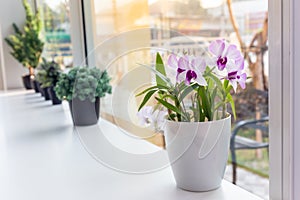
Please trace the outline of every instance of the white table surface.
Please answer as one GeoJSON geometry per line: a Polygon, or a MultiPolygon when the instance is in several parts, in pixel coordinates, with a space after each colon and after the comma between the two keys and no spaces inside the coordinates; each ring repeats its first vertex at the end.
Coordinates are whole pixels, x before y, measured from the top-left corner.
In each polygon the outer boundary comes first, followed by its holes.
{"type": "Polygon", "coordinates": [[[111,200],[197,200],[201,199],[208,200],[260,200],[256,196],[226,181],[222,181],[222,186],[216,190],[202,193],[188,192],[177,188],[171,170],[168,165],[165,151],[143,140],[132,137],[113,125],[101,119],[97,126],[73,128],[67,104],[52,106],[50,101],[44,101],[40,94],[35,94],[31,91],[18,91],[0,94],[0,200],[7,200],[111,200]]]}

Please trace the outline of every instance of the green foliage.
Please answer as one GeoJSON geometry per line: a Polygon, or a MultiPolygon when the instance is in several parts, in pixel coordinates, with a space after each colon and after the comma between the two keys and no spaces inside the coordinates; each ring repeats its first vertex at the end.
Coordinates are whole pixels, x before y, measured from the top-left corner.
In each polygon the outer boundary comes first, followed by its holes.
{"type": "Polygon", "coordinates": [[[96,97],[104,97],[108,93],[110,94],[112,90],[110,83],[110,78],[106,70],[102,71],[96,67],[92,68],[84,67],[76,67],[72,69],[66,74],[61,74],[57,83],[55,89],[57,95],[61,100],[65,99],[69,101],[74,98],[78,98],[82,101],[88,99],[92,102],[94,102],[96,97]]]}
{"type": "Polygon", "coordinates": [[[35,68],[38,66],[40,57],[43,50],[44,43],[39,37],[41,29],[41,22],[40,17],[38,12],[34,14],[29,4],[26,0],[23,0],[23,4],[26,14],[26,21],[22,31],[15,23],[12,24],[15,33],[5,38],[5,40],[12,50],[11,53],[12,56],[25,67],[29,68],[35,68]]]}
{"type": "Polygon", "coordinates": [[[59,75],[61,74],[61,70],[59,64],[53,61],[51,62],[49,62],[44,58],[43,57],[43,61],[40,66],[36,77],[37,81],[39,81],[42,85],[40,86],[44,88],[46,87],[55,86],[58,81],[59,75]]]}
{"type": "MultiPolygon", "coordinates": [[[[156,58],[156,70],[164,76],[166,76],[166,74],[163,62],[161,57],[159,53],[157,53],[156,58]]],[[[157,75],[156,74],[156,79],[157,85],[167,86],[165,85],[167,85],[163,79],[157,75]]]]}

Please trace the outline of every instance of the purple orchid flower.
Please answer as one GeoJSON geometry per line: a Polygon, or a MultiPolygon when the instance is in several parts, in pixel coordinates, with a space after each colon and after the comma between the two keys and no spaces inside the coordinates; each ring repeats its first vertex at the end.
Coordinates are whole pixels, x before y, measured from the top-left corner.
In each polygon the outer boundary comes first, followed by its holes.
{"type": "Polygon", "coordinates": [[[242,73],[241,71],[231,71],[233,72],[229,72],[227,78],[225,79],[229,80],[235,92],[236,92],[237,84],[238,82],[242,89],[245,89],[246,87],[246,81],[247,77],[246,73],[242,73]]]}
{"type": "Polygon", "coordinates": [[[176,69],[177,69],[178,65],[178,61],[176,55],[172,53],[173,54],[169,55],[168,61],[168,65],[173,68],[176,69]]]}
{"type": "Polygon", "coordinates": [[[213,57],[213,62],[218,68],[221,71],[227,68],[228,72],[229,70],[230,72],[232,67],[238,66],[241,71],[244,67],[244,61],[243,57],[240,52],[235,45],[228,45],[225,40],[217,40],[210,43],[208,50],[212,53],[213,57]]]}
{"type": "Polygon", "coordinates": [[[198,58],[193,58],[186,56],[180,57],[178,61],[177,60],[176,56],[173,54],[169,56],[168,62],[169,66],[173,68],[177,68],[177,71],[176,82],[181,83],[179,82],[185,81],[186,85],[188,85],[193,81],[197,82],[200,85],[206,86],[208,84],[207,83],[202,74],[205,70],[206,66],[205,60],[201,58],[197,57],[198,58]]]}
{"type": "Polygon", "coordinates": [[[150,106],[146,106],[142,108],[137,114],[137,116],[139,120],[139,122],[141,126],[145,126],[149,124],[150,123],[151,123],[152,116],[153,110],[154,109],[150,106]]]}
{"type": "Polygon", "coordinates": [[[158,131],[163,130],[167,114],[168,114],[167,111],[161,110],[154,110],[153,107],[149,106],[144,106],[137,114],[137,116],[139,120],[141,126],[149,126],[153,128],[158,131]]]}

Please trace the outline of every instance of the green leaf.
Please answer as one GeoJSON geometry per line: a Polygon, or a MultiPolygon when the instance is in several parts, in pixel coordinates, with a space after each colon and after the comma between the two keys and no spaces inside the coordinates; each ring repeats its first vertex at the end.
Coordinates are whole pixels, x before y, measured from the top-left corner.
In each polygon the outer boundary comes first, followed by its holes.
{"type": "Polygon", "coordinates": [[[168,94],[162,94],[160,97],[160,99],[164,99],[169,98],[174,101],[176,100],[176,97],[172,95],[168,94]]]}
{"type": "Polygon", "coordinates": [[[219,88],[215,87],[211,95],[211,100],[210,98],[211,102],[210,100],[211,104],[212,111],[214,114],[214,110],[215,98],[217,94],[217,89],[219,88]]]}
{"type": "Polygon", "coordinates": [[[168,109],[169,109],[174,112],[180,115],[184,115],[183,114],[180,109],[179,109],[173,105],[164,100],[160,99],[156,97],[155,99],[164,106],[168,109]]]}
{"type": "Polygon", "coordinates": [[[176,114],[174,113],[172,113],[169,115],[169,119],[173,121],[175,121],[176,114]]]}
{"type": "Polygon", "coordinates": [[[206,93],[205,88],[202,86],[200,86],[198,92],[198,93],[202,100],[202,104],[203,110],[205,115],[208,119],[210,121],[212,120],[211,105],[210,106],[209,100],[206,93]]]}
{"type": "Polygon", "coordinates": [[[159,90],[157,89],[163,90],[167,90],[170,88],[160,85],[155,85],[157,86],[153,86],[146,89],[136,95],[137,96],[135,97],[140,96],[151,90],[155,90],[153,89],[159,90]]]}
{"type": "MultiPolygon", "coordinates": [[[[163,61],[159,53],[157,53],[156,58],[156,65],[155,67],[158,72],[165,76],[166,76],[165,68],[163,62],[163,61]]],[[[162,79],[162,78],[157,75],[156,76],[156,81],[157,85],[167,86],[166,82],[163,80],[162,79]]]]}
{"type": "Polygon", "coordinates": [[[229,84],[229,80],[225,79],[223,85],[224,85],[224,89],[227,89],[229,84]]]}
{"type": "Polygon", "coordinates": [[[230,92],[233,88],[230,84],[225,90],[226,94],[229,94],[230,92]]]}
{"type": "Polygon", "coordinates": [[[214,81],[217,85],[217,87],[222,88],[223,88],[223,85],[221,81],[218,77],[211,73],[208,73],[207,76],[208,77],[214,81]]]}
{"type": "Polygon", "coordinates": [[[157,90],[150,90],[145,96],[141,104],[138,109],[139,112],[141,108],[148,102],[151,97],[157,90]]]}
{"type": "Polygon", "coordinates": [[[227,98],[231,106],[232,111],[234,116],[235,121],[236,119],[236,115],[235,104],[233,99],[230,93],[228,93],[227,96],[227,98]]]}
{"type": "Polygon", "coordinates": [[[179,102],[182,102],[186,96],[196,89],[198,86],[197,84],[192,84],[194,85],[191,85],[187,87],[184,89],[183,90],[179,96],[178,98],[179,102]]]}
{"type": "Polygon", "coordinates": [[[214,110],[216,110],[217,111],[220,107],[224,105],[224,102],[219,102],[214,106],[214,110]]]}

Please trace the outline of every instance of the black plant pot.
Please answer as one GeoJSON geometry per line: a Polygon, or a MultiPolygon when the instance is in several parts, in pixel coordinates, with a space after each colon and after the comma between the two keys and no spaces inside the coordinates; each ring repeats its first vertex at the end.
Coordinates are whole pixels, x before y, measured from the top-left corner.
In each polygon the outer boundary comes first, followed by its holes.
{"type": "Polygon", "coordinates": [[[50,97],[52,101],[52,104],[55,105],[61,104],[63,102],[59,99],[58,99],[56,94],[54,90],[54,87],[52,86],[48,88],[48,92],[50,97]]]}
{"type": "Polygon", "coordinates": [[[41,83],[37,81],[36,80],[37,84],[37,88],[39,92],[39,94],[40,92],[43,97],[43,89],[41,87],[41,83]]]}
{"type": "Polygon", "coordinates": [[[34,80],[36,79],[31,79],[31,83],[32,87],[35,91],[37,93],[41,92],[40,91],[39,89],[39,85],[38,81],[34,80]]]}
{"type": "Polygon", "coordinates": [[[24,87],[28,90],[31,89],[33,89],[31,83],[31,76],[29,75],[25,75],[23,76],[22,77],[24,87]]]}
{"type": "Polygon", "coordinates": [[[75,98],[69,102],[70,109],[74,125],[77,126],[85,126],[97,124],[99,117],[99,112],[100,100],[98,96],[95,101],[96,102],[90,102],[87,98],[87,100],[82,101],[77,98],[75,98]]]}
{"type": "Polygon", "coordinates": [[[43,97],[44,97],[44,89],[40,86],[43,84],[39,83],[38,82],[38,87],[40,92],[43,97]]]}
{"type": "Polygon", "coordinates": [[[46,87],[44,88],[43,89],[44,97],[46,101],[48,100],[52,100],[50,98],[50,96],[48,92],[48,88],[50,87],[46,87]]]}

